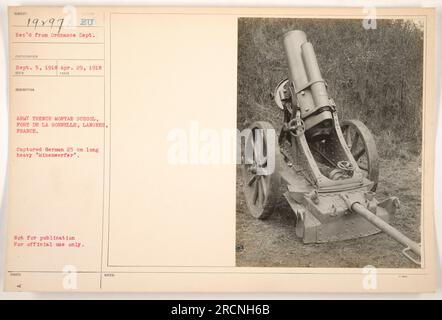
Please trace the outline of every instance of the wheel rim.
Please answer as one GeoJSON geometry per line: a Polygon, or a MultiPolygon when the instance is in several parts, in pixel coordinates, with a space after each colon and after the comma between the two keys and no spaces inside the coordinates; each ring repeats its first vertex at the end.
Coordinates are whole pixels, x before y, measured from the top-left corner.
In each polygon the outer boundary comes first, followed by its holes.
{"type": "Polygon", "coordinates": [[[355,120],[348,120],[343,122],[341,128],[344,138],[349,149],[358,166],[361,170],[366,178],[374,182],[374,184],[371,191],[375,191],[378,182],[379,174],[379,158],[374,138],[369,130],[361,121],[355,120]]]}

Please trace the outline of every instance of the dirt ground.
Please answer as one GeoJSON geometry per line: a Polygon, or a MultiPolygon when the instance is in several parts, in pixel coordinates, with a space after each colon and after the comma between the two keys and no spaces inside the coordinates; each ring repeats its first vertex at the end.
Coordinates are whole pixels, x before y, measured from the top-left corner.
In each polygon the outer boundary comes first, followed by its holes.
{"type": "MultiPolygon", "coordinates": [[[[407,259],[401,252],[404,247],[383,233],[358,239],[321,244],[303,244],[301,240],[296,237],[294,227],[295,221],[294,216],[284,198],[279,201],[274,213],[266,220],[259,220],[253,217],[248,211],[242,191],[241,171],[237,170],[237,202],[236,239],[236,265],[251,267],[338,267],[359,268],[370,265],[380,268],[414,268],[419,267],[407,259]]],[[[401,203],[401,209],[392,219],[390,223],[414,241],[420,241],[421,179],[421,169],[420,162],[417,158],[413,160],[382,160],[380,164],[380,179],[377,191],[377,199],[381,200],[389,196],[397,196],[401,203]]]]}

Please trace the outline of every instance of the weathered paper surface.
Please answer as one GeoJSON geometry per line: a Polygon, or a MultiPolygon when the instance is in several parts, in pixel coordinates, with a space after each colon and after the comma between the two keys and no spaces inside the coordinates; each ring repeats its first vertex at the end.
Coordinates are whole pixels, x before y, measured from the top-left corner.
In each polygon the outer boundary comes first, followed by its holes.
{"type": "Polygon", "coordinates": [[[237,25],[239,17],[283,17],[364,19],[363,9],[253,9],[74,7],[9,7],[9,81],[10,115],[6,289],[20,291],[261,291],[284,292],[313,291],[320,292],[341,291],[412,292],[431,291],[435,288],[433,226],[434,60],[434,11],[429,9],[378,9],[376,13],[384,18],[422,19],[424,31],[423,158],[422,234],[423,266],[416,269],[376,269],[376,288],[364,288],[365,270],[357,268],[281,268],[235,267],[235,203],[236,165],[232,163],[201,164],[201,160],[178,166],[168,161],[171,131],[178,129],[191,132],[194,125],[218,131],[236,129],[237,95],[237,25]]]}

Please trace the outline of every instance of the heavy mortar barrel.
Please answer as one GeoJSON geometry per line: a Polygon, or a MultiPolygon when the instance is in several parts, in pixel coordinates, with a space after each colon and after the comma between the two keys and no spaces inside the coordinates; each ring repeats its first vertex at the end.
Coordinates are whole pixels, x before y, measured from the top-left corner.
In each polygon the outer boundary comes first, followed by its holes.
{"type": "MultiPolygon", "coordinates": [[[[301,46],[307,42],[306,36],[303,31],[296,30],[288,32],[284,36],[284,46],[289,69],[289,77],[293,84],[296,90],[305,86],[309,81],[304,65],[301,46]]],[[[303,115],[314,109],[314,102],[311,91],[307,90],[301,95],[297,95],[298,102],[301,109],[302,116],[303,115]]]]}
{"type": "Polygon", "coordinates": [[[359,214],[367,220],[386,233],[397,241],[402,244],[408,248],[413,252],[420,257],[421,255],[421,249],[419,244],[413,241],[404,235],[386,222],[374,214],[366,208],[359,203],[355,202],[351,205],[350,209],[354,212],[359,214]]]}
{"type": "MultiPolygon", "coordinates": [[[[294,92],[291,93],[296,97],[297,103],[303,119],[308,117],[320,108],[329,106],[330,102],[324,81],[321,74],[312,44],[308,42],[304,32],[299,30],[295,30],[289,32],[284,35],[284,46],[289,69],[289,77],[293,85],[294,92]]],[[[327,112],[317,119],[310,119],[306,124],[306,130],[323,120],[332,116],[327,112]]]]}
{"type": "Polygon", "coordinates": [[[302,56],[308,77],[310,86],[312,93],[314,101],[316,107],[320,107],[329,105],[329,99],[325,84],[320,71],[316,57],[312,44],[310,42],[306,42],[301,46],[302,50],[302,56]]]}

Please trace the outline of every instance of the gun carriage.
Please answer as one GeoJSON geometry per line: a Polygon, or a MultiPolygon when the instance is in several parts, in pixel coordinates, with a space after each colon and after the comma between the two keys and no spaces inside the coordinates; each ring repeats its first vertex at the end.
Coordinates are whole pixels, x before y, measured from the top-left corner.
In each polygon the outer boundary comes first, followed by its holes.
{"type": "Polygon", "coordinates": [[[260,121],[251,124],[249,134],[246,139],[242,160],[243,189],[249,211],[256,218],[265,219],[273,212],[279,193],[282,192],[296,217],[295,233],[305,243],[321,243],[359,238],[375,234],[383,231],[397,241],[404,245],[403,254],[415,263],[420,264],[421,245],[416,243],[388,224],[390,217],[399,210],[400,203],[397,197],[391,197],[379,202],[375,196],[379,175],[379,158],[374,138],[369,129],[360,120],[346,120],[339,123],[335,102],[328,95],[327,86],[321,74],[312,44],[308,42],[304,31],[294,30],[285,34],[283,42],[288,64],[288,78],[281,81],[273,92],[273,99],[284,115],[281,131],[277,135],[270,122],[260,121]]]}

